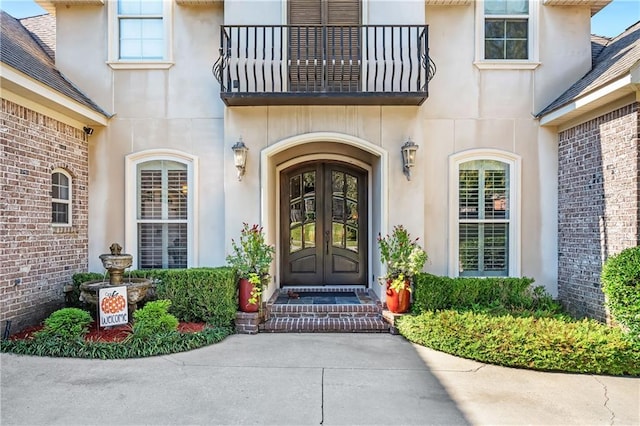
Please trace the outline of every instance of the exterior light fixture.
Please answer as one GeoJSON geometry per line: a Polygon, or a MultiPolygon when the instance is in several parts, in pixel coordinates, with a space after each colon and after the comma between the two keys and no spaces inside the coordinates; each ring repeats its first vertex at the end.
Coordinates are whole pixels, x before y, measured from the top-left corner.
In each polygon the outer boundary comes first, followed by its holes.
{"type": "Polygon", "coordinates": [[[401,149],[403,164],[403,172],[406,176],[408,181],[411,179],[411,170],[415,165],[416,152],[419,146],[409,139],[402,145],[401,149]]]}
{"type": "Polygon", "coordinates": [[[243,176],[245,172],[246,162],[248,149],[243,142],[241,137],[238,142],[235,143],[232,147],[234,154],[234,163],[237,170],[238,180],[241,181],[243,176]]]}

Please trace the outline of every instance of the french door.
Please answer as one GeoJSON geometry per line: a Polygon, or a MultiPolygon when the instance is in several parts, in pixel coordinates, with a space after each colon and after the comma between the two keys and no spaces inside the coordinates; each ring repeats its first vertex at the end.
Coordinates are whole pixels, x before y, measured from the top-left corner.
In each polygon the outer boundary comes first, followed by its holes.
{"type": "Polygon", "coordinates": [[[367,176],[365,171],[358,168],[340,163],[316,162],[294,167],[281,172],[281,245],[281,285],[365,285],[367,273],[367,244],[368,240],[367,211],[367,176]]]}

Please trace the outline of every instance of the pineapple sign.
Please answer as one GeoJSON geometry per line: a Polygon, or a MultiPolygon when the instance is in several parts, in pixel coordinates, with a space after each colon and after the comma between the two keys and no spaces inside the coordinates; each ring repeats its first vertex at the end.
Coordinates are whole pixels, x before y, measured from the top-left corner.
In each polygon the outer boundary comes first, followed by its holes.
{"type": "Polygon", "coordinates": [[[127,295],[127,286],[122,286],[120,287],[110,287],[99,289],[99,301],[98,306],[100,322],[100,327],[104,327],[116,325],[124,324],[128,323],[127,295]]]}

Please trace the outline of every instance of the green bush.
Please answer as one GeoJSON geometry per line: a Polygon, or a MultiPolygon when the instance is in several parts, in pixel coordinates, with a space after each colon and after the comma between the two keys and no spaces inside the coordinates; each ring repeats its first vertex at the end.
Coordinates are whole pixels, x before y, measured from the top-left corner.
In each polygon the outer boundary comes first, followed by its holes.
{"type": "Polygon", "coordinates": [[[82,338],[89,330],[89,326],[93,320],[89,313],[79,308],[63,308],[52,313],[44,322],[44,327],[41,331],[37,333],[37,337],[52,337],[67,340],[77,340],[82,338]]]}
{"type": "Polygon", "coordinates": [[[152,336],[148,339],[131,339],[118,343],[111,343],[77,340],[61,340],[48,337],[26,340],[0,340],[0,351],[24,355],[102,359],[117,359],[136,358],[171,354],[190,350],[220,342],[234,331],[228,327],[211,327],[197,333],[180,333],[176,331],[168,332],[152,336]]]}
{"type": "Polygon", "coordinates": [[[602,274],[603,291],[607,297],[607,305],[614,319],[625,328],[629,330],[631,335],[640,341],[640,246],[626,249],[616,255],[609,257],[604,264],[602,274]]]}
{"type": "Polygon", "coordinates": [[[463,277],[453,278],[437,276],[421,272],[414,277],[414,291],[413,312],[416,313],[446,309],[470,309],[476,307],[503,307],[508,310],[519,309],[535,309],[539,307],[556,311],[560,309],[559,304],[555,303],[544,291],[541,287],[532,288],[531,284],[535,281],[531,278],[479,278],[463,277]]]}
{"type": "MultiPolygon", "coordinates": [[[[236,277],[232,269],[225,267],[217,267],[215,268],[165,269],[155,270],[135,270],[126,272],[124,277],[143,278],[150,278],[155,284],[155,294],[157,298],[171,300],[172,304],[169,311],[181,321],[206,322],[213,325],[224,327],[232,325],[237,311],[236,277]]],[[[97,279],[102,279],[102,274],[74,274],[74,285],[78,286],[84,282],[96,279],[95,275],[99,275],[97,279]]]]}
{"type": "Polygon", "coordinates": [[[195,268],[183,270],[167,270],[159,281],[156,289],[157,297],[172,300],[171,312],[183,321],[201,321],[218,326],[232,326],[237,311],[236,276],[233,270],[227,267],[219,267],[217,268],[195,268]]]}
{"type": "Polygon", "coordinates": [[[134,337],[146,339],[154,335],[177,330],[179,322],[176,317],[167,312],[171,304],[170,300],[164,299],[146,303],[143,308],[134,311],[133,316],[134,317],[133,332],[134,337]]]}
{"type": "Polygon", "coordinates": [[[492,364],[540,370],[619,375],[640,375],[640,344],[631,340],[619,329],[609,327],[593,320],[569,321],[565,319],[504,316],[496,316],[468,311],[464,312],[446,310],[435,312],[426,312],[418,315],[399,318],[397,324],[400,333],[412,342],[458,356],[492,364]]]}

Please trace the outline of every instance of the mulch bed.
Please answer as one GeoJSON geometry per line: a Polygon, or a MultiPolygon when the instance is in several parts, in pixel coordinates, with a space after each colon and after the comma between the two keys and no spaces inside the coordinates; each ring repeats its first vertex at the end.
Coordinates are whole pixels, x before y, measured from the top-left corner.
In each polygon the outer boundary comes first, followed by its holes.
{"type": "MultiPolygon", "coordinates": [[[[130,325],[113,326],[109,328],[104,328],[98,329],[95,322],[91,324],[88,334],[85,337],[85,341],[108,342],[122,342],[132,331],[130,325]]],[[[193,333],[202,331],[205,327],[205,323],[184,322],[180,322],[178,326],[178,331],[181,333],[193,333]]],[[[11,340],[32,339],[35,333],[43,328],[43,325],[39,325],[26,328],[18,333],[13,334],[10,338],[11,340]]]]}

